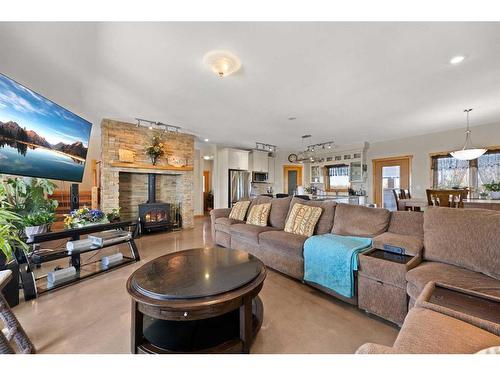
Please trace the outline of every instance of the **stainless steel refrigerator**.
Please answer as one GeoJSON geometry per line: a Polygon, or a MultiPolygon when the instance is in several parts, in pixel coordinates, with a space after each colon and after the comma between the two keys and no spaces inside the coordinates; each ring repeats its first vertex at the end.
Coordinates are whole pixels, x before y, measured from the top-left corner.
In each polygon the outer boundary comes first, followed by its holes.
{"type": "Polygon", "coordinates": [[[228,202],[230,208],[235,202],[246,199],[249,199],[250,192],[250,188],[251,174],[249,171],[235,170],[229,170],[229,195],[228,202]]]}

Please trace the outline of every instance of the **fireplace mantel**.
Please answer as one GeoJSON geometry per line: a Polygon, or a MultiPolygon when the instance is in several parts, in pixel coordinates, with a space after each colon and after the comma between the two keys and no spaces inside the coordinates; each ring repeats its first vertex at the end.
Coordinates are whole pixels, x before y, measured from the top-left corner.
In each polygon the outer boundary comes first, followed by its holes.
{"type": "Polygon", "coordinates": [[[155,170],[160,171],[193,171],[193,167],[191,166],[178,167],[167,165],[163,165],[141,164],[133,163],[117,162],[110,163],[110,167],[115,167],[123,169],[123,168],[140,169],[155,171],[155,170]]]}

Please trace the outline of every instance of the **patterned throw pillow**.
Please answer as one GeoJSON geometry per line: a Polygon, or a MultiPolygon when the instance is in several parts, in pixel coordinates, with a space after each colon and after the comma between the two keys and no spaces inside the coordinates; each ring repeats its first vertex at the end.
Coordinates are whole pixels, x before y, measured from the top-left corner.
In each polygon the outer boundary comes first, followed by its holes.
{"type": "Polygon", "coordinates": [[[267,226],[268,219],[270,212],[271,207],[271,203],[260,204],[254,205],[251,209],[249,214],[247,218],[247,224],[251,224],[261,226],[267,226]]]}
{"type": "Polygon", "coordinates": [[[230,220],[231,219],[243,221],[245,218],[246,213],[250,204],[250,201],[240,201],[236,203],[233,206],[229,215],[230,220]]]}
{"type": "Polygon", "coordinates": [[[292,209],[285,225],[284,231],[295,234],[309,237],[313,235],[315,227],[321,215],[322,211],[322,207],[314,207],[296,203],[292,209]]]}

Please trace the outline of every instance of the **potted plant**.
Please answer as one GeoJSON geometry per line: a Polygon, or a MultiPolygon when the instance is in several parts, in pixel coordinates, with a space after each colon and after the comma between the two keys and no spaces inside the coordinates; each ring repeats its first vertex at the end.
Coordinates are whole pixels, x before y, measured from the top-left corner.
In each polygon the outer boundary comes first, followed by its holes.
{"type": "Polygon", "coordinates": [[[40,212],[30,213],[23,217],[24,230],[26,235],[31,240],[34,235],[48,232],[52,223],[54,222],[56,217],[54,212],[42,211],[38,211],[40,212]]]}
{"type": "Polygon", "coordinates": [[[153,165],[156,165],[158,158],[164,155],[165,153],[164,144],[161,136],[158,132],[151,137],[151,138],[148,144],[145,148],[145,152],[150,158],[153,165]]]}
{"type": "Polygon", "coordinates": [[[28,247],[21,239],[18,227],[22,225],[22,218],[17,214],[11,211],[11,207],[6,200],[6,196],[4,186],[0,184],[0,270],[11,270],[13,274],[13,278],[6,286],[3,291],[8,303],[12,307],[19,303],[19,269],[15,257],[15,253],[16,249],[27,251],[28,247]]]}
{"type": "Polygon", "coordinates": [[[483,186],[485,189],[485,190],[490,192],[490,197],[495,200],[500,199],[500,182],[495,183],[495,181],[490,182],[492,183],[483,184],[483,186]]]}

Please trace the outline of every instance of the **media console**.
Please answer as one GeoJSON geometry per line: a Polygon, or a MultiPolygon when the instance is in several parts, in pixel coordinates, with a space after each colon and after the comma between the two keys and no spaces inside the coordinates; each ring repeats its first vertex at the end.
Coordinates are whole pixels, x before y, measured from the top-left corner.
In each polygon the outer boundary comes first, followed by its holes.
{"type": "MultiPolygon", "coordinates": [[[[72,284],[86,278],[91,277],[140,260],[139,252],[134,240],[138,236],[139,228],[137,220],[127,220],[116,222],[86,226],[81,228],[59,230],[33,236],[33,239],[27,242],[33,249],[27,254],[18,251],[16,255],[19,265],[25,300],[37,298],[40,294],[72,284]],[[121,240],[101,245],[93,245],[77,251],[66,251],[66,242],[79,240],[82,236],[110,230],[125,230],[131,232],[131,236],[125,237],[121,240]],[[76,268],[76,274],[71,278],[50,284],[46,275],[35,277],[34,269],[42,264],[65,258],[69,259],[68,267],[76,268]],[[81,254],[99,250],[121,244],[128,244],[130,251],[130,255],[126,255],[119,261],[109,265],[103,265],[98,257],[95,261],[81,264],[81,254]],[[37,245],[44,243],[51,245],[58,240],[65,240],[63,249],[46,249],[40,250],[37,245]]],[[[60,242],[55,245],[60,248],[60,242]]]]}

